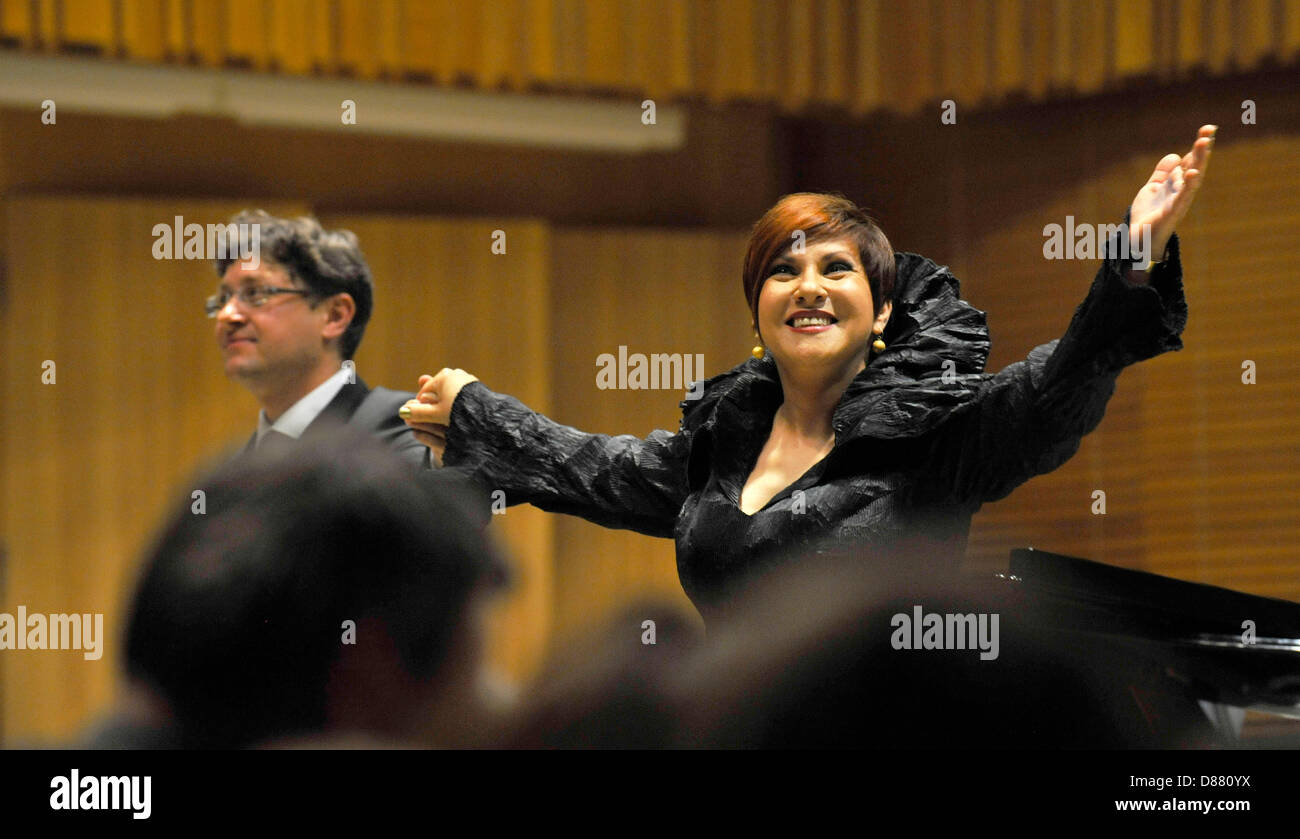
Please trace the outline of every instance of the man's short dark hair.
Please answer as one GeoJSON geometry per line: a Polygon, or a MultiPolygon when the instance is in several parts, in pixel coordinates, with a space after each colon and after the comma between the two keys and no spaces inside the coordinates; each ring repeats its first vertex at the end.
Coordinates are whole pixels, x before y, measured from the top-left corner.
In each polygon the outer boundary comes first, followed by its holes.
{"type": "MultiPolygon", "coordinates": [[[[260,209],[255,211],[243,210],[231,219],[231,225],[257,225],[260,258],[282,267],[312,291],[314,297],[321,298],[348,292],[357,306],[350,325],[340,339],[340,354],[345,361],[354,357],[373,309],[373,287],[372,276],[355,234],[347,230],[325,230],[314,217],[290,219],[274,217],[260,209]]],[[[222,278],[230,265],[240,260],[239,248],[225,249],[226,256],[215,261],[217,275],[222,278]]]]}
{"type": "MultiPolygon", "coordinates": [[[[327,683],[342,647],[345,621],[384,627],[411,678],[426,682],[437,676],[454,643],[475,589],[492,581],[502,562],[457,498],[446,489],[413,480],[408,467],[372,441],[344,429],[323,444],[301,443],[285,456],[240,458],[194,485],[204,492],[206,509],[198,513],[191,497],[174,513],[149,554],[127,626],[127,673],[158,692],[173,710],[180,742],[186,747],[241,747],[268,739],[318,731],[327,724],[327,683]]],[[[384,643],[374,632],[356,632],[356,650],[364,655],[368,644],[384,643]]]]}

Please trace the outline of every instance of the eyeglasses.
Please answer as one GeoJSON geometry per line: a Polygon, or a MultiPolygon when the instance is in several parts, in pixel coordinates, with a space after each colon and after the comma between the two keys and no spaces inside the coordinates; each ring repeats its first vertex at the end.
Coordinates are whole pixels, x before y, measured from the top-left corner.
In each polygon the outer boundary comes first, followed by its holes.
{"type": "Polygon", "coordinates": [[[205,300],[205,311],[208,318],[215,318],[225,307],[232,297],[236,297],[243,305],[252,308],[257,308],[263,306],[271,296],[282,294],[295,294],[307,296],[311,296],[313,292],[307,290],[291,288],[266,286],[245,286],[233,293],[224,288],[205,300]]]}

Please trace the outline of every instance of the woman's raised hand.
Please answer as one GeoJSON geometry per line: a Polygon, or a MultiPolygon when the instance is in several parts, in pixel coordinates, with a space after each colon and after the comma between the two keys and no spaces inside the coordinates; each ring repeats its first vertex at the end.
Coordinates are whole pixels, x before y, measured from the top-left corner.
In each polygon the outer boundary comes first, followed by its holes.
{"type": "Polygon", "coordinates": [[[434,375],[423,375],[419,377],[419,389],[416,398],[405,403],[399,414],[412,430],[419,441],[430,448],[437,464],[441,466],[453,403],[462,388],[470,382],[478,381],[477,377],[461,369],[444,368],[434,375]]]}
{"type": "Polygon", "coordinates": [[[1144,226],[1150,225],[1152,251],[1148,256],[1154,260],[1159,260],[1176,226],[1189,209],[1196,193],[1203,183],[1211,152],[1217,126],[1205,125],[1200,128],[1191,150],[1185,155],[1170,154],[1162,158],[1147,182],[1139,191],[1130,208],[1130,242],[1132,247],[1141,242],[1140,236],[1144,226]]]}

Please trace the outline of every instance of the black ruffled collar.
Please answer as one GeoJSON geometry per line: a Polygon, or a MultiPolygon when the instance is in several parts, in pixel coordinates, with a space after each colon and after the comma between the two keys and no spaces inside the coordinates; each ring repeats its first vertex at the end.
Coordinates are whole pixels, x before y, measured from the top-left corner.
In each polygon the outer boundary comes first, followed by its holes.
{"type": "MultiPolygon", "coordinates": [[[[839,443],[861,437],[891,439],[922,436],[948,418],[953,411],[971,402],[983,379],[990,346],[985,313],[961,299],[959,283],[948,269],[914,253],[896,253],[897,274],[893,312],[883,336],[888,348],[873,359],[849,385],[835,411],[832,422],[839,443]]],[[[682,431],[710,430],[717,426],[742,432],[755,424],[754,410],[761,406],[781,404],[781,387],[775,363],[770,357],[748,361],[705,382],[702,398],[683,402],[682,431]]],[[[770,424],[770,415],[758,421],[770,424]]]]}

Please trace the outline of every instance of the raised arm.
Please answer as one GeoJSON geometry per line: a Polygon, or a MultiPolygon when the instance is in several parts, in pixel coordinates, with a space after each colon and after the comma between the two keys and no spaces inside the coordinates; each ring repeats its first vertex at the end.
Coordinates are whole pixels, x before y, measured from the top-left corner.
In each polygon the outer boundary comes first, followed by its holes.
{"type": "Polygon", "coordinates": [[[957,503],[973,510],[986,502],[1000,499],[1030,478],[1056,469],[1077,451],[1081,438],[1099,425],[1121,369],[1127,365],[1182,346],[1180,336],[1188,313],[1182,286],[1177,236],[1168,242],[1165,262],[1151,270],[1147,285],[1129,282],[1127,260],[1109,259],[1101,268],[1063,338],[1034,348],[1025,360],[1011,364],[982,383],[972,404],[935,431],[925,472],[934,479],[923,483],[921,492],[931,499],[957,503]]]}
{"type": "Polygon", "coordinates": [[[1172,228],[1185,214],[1207,168],[1215,128],[1205,125],[1187,156],[1169,155],[1162,159],[1131,205],[1124,222],[1136,242],[1149,227],[1153,253],[1135,263],[1113,244],[1088,293],[1062,339],[1035,348],[1024,361],[1014,363],[983,382],[971,404],[934,432],[926,473],[934,479],[923,483],[917,492],[976,510],[983,503],[1004,497],[1029,478],[1055,469],[1076,452],[1082,438],[1100,423],[1120,370],[1131,364],[1183,346],[1179,337],[1187,319],[1178,242],[1172,228]]]}
{"type": "Polygon", "coordinates": [[[512,397],[493,392],[463,371],[444,371],[436,377],[422,377],[420,401],[407,404],[404,417],[443,465],[465,472],[491,492],[501,490],[506,504],[530,503],[546,511],[576,515],[603,526],[632,530],[654,536],[670,537],[686,495],[686,461],[689,443],[685,435],[656,430],[643,440],[630,435],[589,434],[554,422],[512,397]]]}

